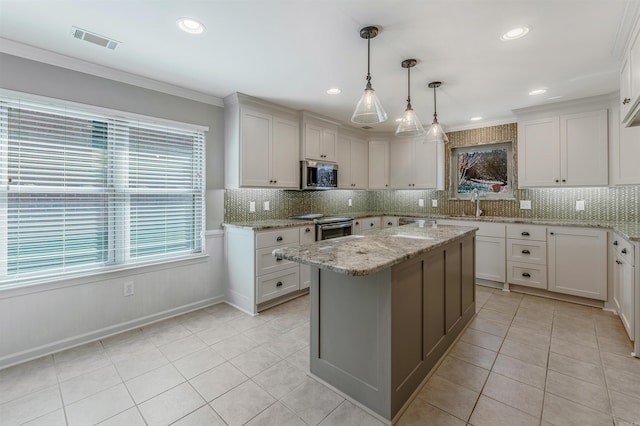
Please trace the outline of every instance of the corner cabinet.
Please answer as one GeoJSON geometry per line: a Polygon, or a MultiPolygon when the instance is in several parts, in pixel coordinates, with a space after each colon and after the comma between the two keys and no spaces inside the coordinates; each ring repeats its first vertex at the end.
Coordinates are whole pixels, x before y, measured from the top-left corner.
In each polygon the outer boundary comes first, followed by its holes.
{"type": "Polygon", "coordinates": [[[427,189],[436,188],[437,184],[437,155],[435,143],[426,143],[423,138],[397,138],[392,141],[389,150],[389,163],[390,185],[392,189],[427,189]]]}
{"type": "Polygon", "coordinates": [[[337,124],[326,119],[304,112],[303,111],[302,116],[301,132],[303,160],[313,160],[327,162],[336,162],[338,158],[338,137],[337,124]]]}
{"type": "Polygon", "coordinates": [[[300,146],[298,118],[296,113],[275,105],[271,105],[244,95],[236,93],[224,99],[225,109],[225,188],[249,187],[293,189],[299,188],[299,152],[300,146]]]}
{"type": "Polygon", "coordinates": [[[608,130],[607,109],[552,116],[530,120],[518,121],[518,173],[519,187],[598,186],[606,186],[608,182],[608,130]]]}
{"type": "Polygon", "coordinates": [[[338,182],[339,188],[346,189],[368,189],[368,171],[369,153],[368,144],[366,140],[356,138],[343,135],[338,135],[338,182]]]}
{"type": "Polygon", "coordinates": [[[369,165],[368,169],[369,177],[369,189],[389,189],[389,144],[388,140],[369,140],[369,165]]]}
{"type": "Polygon", "coordinates": [[[549,227],[547,231],[548,279],[548,289],[551,291],[603,301],[607,300],[607,230],[563,227],[549,227]]]}
{"type": "Polygon", "coordinates": [[[620,75],[621,121],[627,126],[635,126],[640,125],[640,13],[639,17],[632,32],[627,44],[627,48],[622,64],[620,75]]]}

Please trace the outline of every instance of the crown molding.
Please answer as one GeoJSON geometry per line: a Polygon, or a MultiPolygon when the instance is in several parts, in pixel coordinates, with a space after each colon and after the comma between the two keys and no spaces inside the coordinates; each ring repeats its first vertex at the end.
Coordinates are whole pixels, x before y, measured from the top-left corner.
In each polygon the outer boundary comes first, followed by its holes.
{"type": "Polygon", "coordinates": [[[613,55],[620,60],[624,58],[635,24],[640,22],[640,2],[636,0],[628,0],[616,36],[612,51],[613,55]]]}
{"type": "Polygon", "coordinates": [[[36,47],[0,37],[0,52],[27,59],[111,80],[188,99],[216,106],[223,107],[223,100],[218,97],[145,77],[63,55],[36,47]]]}

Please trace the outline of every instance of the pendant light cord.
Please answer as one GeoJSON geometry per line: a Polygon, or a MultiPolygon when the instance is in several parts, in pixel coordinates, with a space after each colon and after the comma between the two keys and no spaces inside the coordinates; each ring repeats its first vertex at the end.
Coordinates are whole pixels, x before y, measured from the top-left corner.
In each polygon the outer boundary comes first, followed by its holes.
{"type": "Polygon", "coordinates": [[[366,90],[372,90],[371,82],[370,67],[370,41],[371,37],[367,35],[368,49],[368,56],[367,75],[366,79],[367,81],[366,90]]]}
{"type": "Polygon", "coordinates": [[[408,89],[407,106],[409,108],[411,108],[410,89],[410,72],[411,66],[407,67],[408,75],[408,89]]]}
{"type": "Polygon", "coordinates": [[[437,116],[437,109],[436,96],[436,92],[437,86],[434,86],[434,118],[433,122],[434,124],[438,123],[437,116]]]}

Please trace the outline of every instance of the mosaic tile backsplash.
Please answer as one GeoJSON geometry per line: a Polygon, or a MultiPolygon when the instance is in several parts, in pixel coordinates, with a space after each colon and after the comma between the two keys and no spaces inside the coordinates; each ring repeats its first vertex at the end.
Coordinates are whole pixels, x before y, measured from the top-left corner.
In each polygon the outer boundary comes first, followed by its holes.
{"type": "MultiPolygon", "coordinates": [[[[286,218],[287,216],[310,213],[320,213],[326,215],[336,215],[366,212],[395,213],[429,215],[471,216],[475,214],[475,204],[467,200],[450,199],[447,191],[427,190],[368,190],[290,191],[263,189],[234,189],[225,191],[225,222],[235,222],[286,218]],[[249,201],[256,201],[256,212],[249,213],[249,201]],[[270,201],[270,211],[263,211],[264,201],[270,201]],[[419,199],[425,199],[425,207],[419,207],[419,199]],[[438,207],[432,207],[432,200],[437,200],[438,207]],[[348,206],[348,199],[352,199],[352,207],[348,206]]],[[[481,200],[481,207],[485,216],[618,222],[640,222],[640,186],[622,186],[614,187],[518,189],[514,191],[514,200],[481,200]],[[519,200],[531,200],[532,210],[520,210],[519,200]],[[576,200],[585,200],[585,211],[575,211],[576,200]]],[[[513,141],[514,164],[517,164],[517,125],[513,123],[502,125],[448,133],[450,146],[459,146],[501,141],[513,141]]],[[[517,186],[517,173],[514,169],[514,180],[517,186]]],[[[448,169],[449,159],[445,158],[445,163],[448,169]]]]}

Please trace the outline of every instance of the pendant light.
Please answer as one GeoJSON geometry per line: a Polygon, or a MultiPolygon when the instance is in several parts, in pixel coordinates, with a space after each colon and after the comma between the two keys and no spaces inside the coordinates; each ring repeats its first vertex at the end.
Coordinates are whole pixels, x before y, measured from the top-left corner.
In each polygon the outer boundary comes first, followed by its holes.
{"type": "Polygon", "coordinates": [[[363,94],[356,107],[351,119],[352,122],[359,124],[372,124],[384,122],[387,118],[387,114],[383,108],[371,85],[370,64],[370,40],[378,35],[379,29],[375,26],[368,26],[360,29],[360,36],[367,40],[368,48],[367,83],[363,94]]]}
{"type": "Polygon", "coordinates": [[[440,87],[442,83],[440,82],[432,82],[428,84],[428,88],[433,88],[434,92],[434,118],[431,126],[427,132],[426,137],[426,142],[448,143],[448,138],[446,134],[438,122],[437,116],[436,97],[436,88],[440,87]]]}
{"type": "Polygon", "coordinates": [[[396,136],[406,136],[406,137],[423,135],[425,131],[420,121],[414,111],[411,105],[410,90],[410,69],[417,64],[417,60],[413,59],[409,59],[402,61],[401,66],[407,69],[408,77],[408,89],[407,106],[395,133],[396,136]]]}

